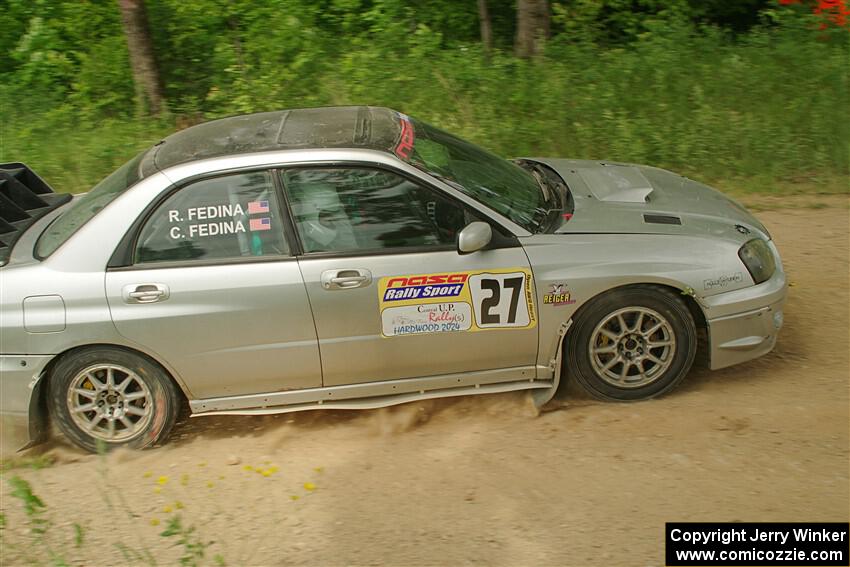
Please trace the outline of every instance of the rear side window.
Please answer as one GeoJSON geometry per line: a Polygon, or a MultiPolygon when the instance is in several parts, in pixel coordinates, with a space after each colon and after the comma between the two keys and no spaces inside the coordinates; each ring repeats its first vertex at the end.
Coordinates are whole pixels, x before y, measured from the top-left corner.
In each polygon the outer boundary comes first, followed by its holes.
{"type": "Polygon", "coordinates": [[[198,260],[223,260],[244,258],[284,256],[290,254],[285,240],[278,200],[270,174],[266,172],[252,172],[223,176],[199,181],[182,188],[164,202],[151,216],[140,231],[135,250],[135,263],[198,260]]]}

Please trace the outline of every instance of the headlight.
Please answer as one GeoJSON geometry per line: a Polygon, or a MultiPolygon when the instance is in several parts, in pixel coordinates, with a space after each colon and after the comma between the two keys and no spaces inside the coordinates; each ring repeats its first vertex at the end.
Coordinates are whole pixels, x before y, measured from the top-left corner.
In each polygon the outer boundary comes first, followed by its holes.
{"type": "Polygon", "coordinates": [[[738,255],[748,270],[756,284],[760,284],[769,279],[773,274],[775,270],[775,260],[772,252],[767,242],[761,239],[753,239],[744,244],[739,250],[738,255]]]}

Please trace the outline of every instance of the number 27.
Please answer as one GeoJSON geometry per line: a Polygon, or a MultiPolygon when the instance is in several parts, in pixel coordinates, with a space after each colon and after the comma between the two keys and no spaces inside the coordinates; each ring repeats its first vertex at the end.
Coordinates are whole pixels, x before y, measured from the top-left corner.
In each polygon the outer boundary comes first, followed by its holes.
{"type": "Polygon", "coordinates": [[[481,279],[480,284],[482,290],[487,290],[491,292],[490,296],[482,299],[481,304],[481,323],[487,325],[494,324],[498,325],[503,323],[499,313],[492,313],[492,309],[496,308],[500,304],[501,300],[502,284],[506,290],[510,290],[511,294],[509,307],[506,324],[512,324],[516,322],[517,308],[523,285],[524,279],[523,277],[504,278],[503,283],[495,279],[481,279]]]}

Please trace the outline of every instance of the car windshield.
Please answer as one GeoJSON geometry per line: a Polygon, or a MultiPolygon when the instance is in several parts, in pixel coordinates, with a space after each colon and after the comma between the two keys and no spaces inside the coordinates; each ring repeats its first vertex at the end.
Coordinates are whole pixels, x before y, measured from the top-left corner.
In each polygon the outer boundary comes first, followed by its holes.
{"type": "Polygon", "coordinates": [[[411,120],[407,123],[412,125],[414,130],[407,135],[404,117],[402,139],[396,150],[397,155],[415,166],[450,182],[465,193],[531,232],[538,232],[541,223],[555,205],[551,203],[551,196],[541,188],[533,175],[512,162],[494,155],[479,147],[432,126],[416,120],[411,120]]]}
{"type": "Polygon", "coordinates": [[[119,168],[99,183],[89,192],[74,200],[47,228],[40,236],[36,245],[35,253],[38,258],[45,258],[51,254],[98,212],[113,200],[142,178],[140,171],[140,163],[147,152],[146,150],[119,168]]]}

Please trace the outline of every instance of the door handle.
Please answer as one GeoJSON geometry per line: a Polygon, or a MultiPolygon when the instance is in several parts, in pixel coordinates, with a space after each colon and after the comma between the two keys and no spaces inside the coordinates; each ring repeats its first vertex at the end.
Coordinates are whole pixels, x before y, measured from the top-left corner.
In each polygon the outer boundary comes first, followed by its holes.
{"type": "Polygon", "coordinates": [[[347,277],[338,277],[330,278],[330,283],[338,286],[339,287],[355,287],[368,281],[368,278],[364,276],[351,276],[347,277]]]}
{"type": "Polygon", "coordinates": [[[160,290],[152,290],[150,291],[138,291],[130,292],[128,295],[130,298],[137,299],[141,301],[145,300],[158,298],[165,294],[160,290]]]}
{"type": "Polygon", "coordinates": [[[163,284],[153,283],[148,284],[132,284],[125,286],[122,290],[122,295],[126,303],[152,303],[164,300],[168,298],[170,294],[167,286],[163,284]]]}
{"type": "Polygon", "coordinates": [[[372,278],[370,270],[360,269],[345,269],[341,270],[328,270],[321,273],[321,283],[323,288],[327,290],[346,289],[351,289],[365,287],[371,283],[372,278]]]}

